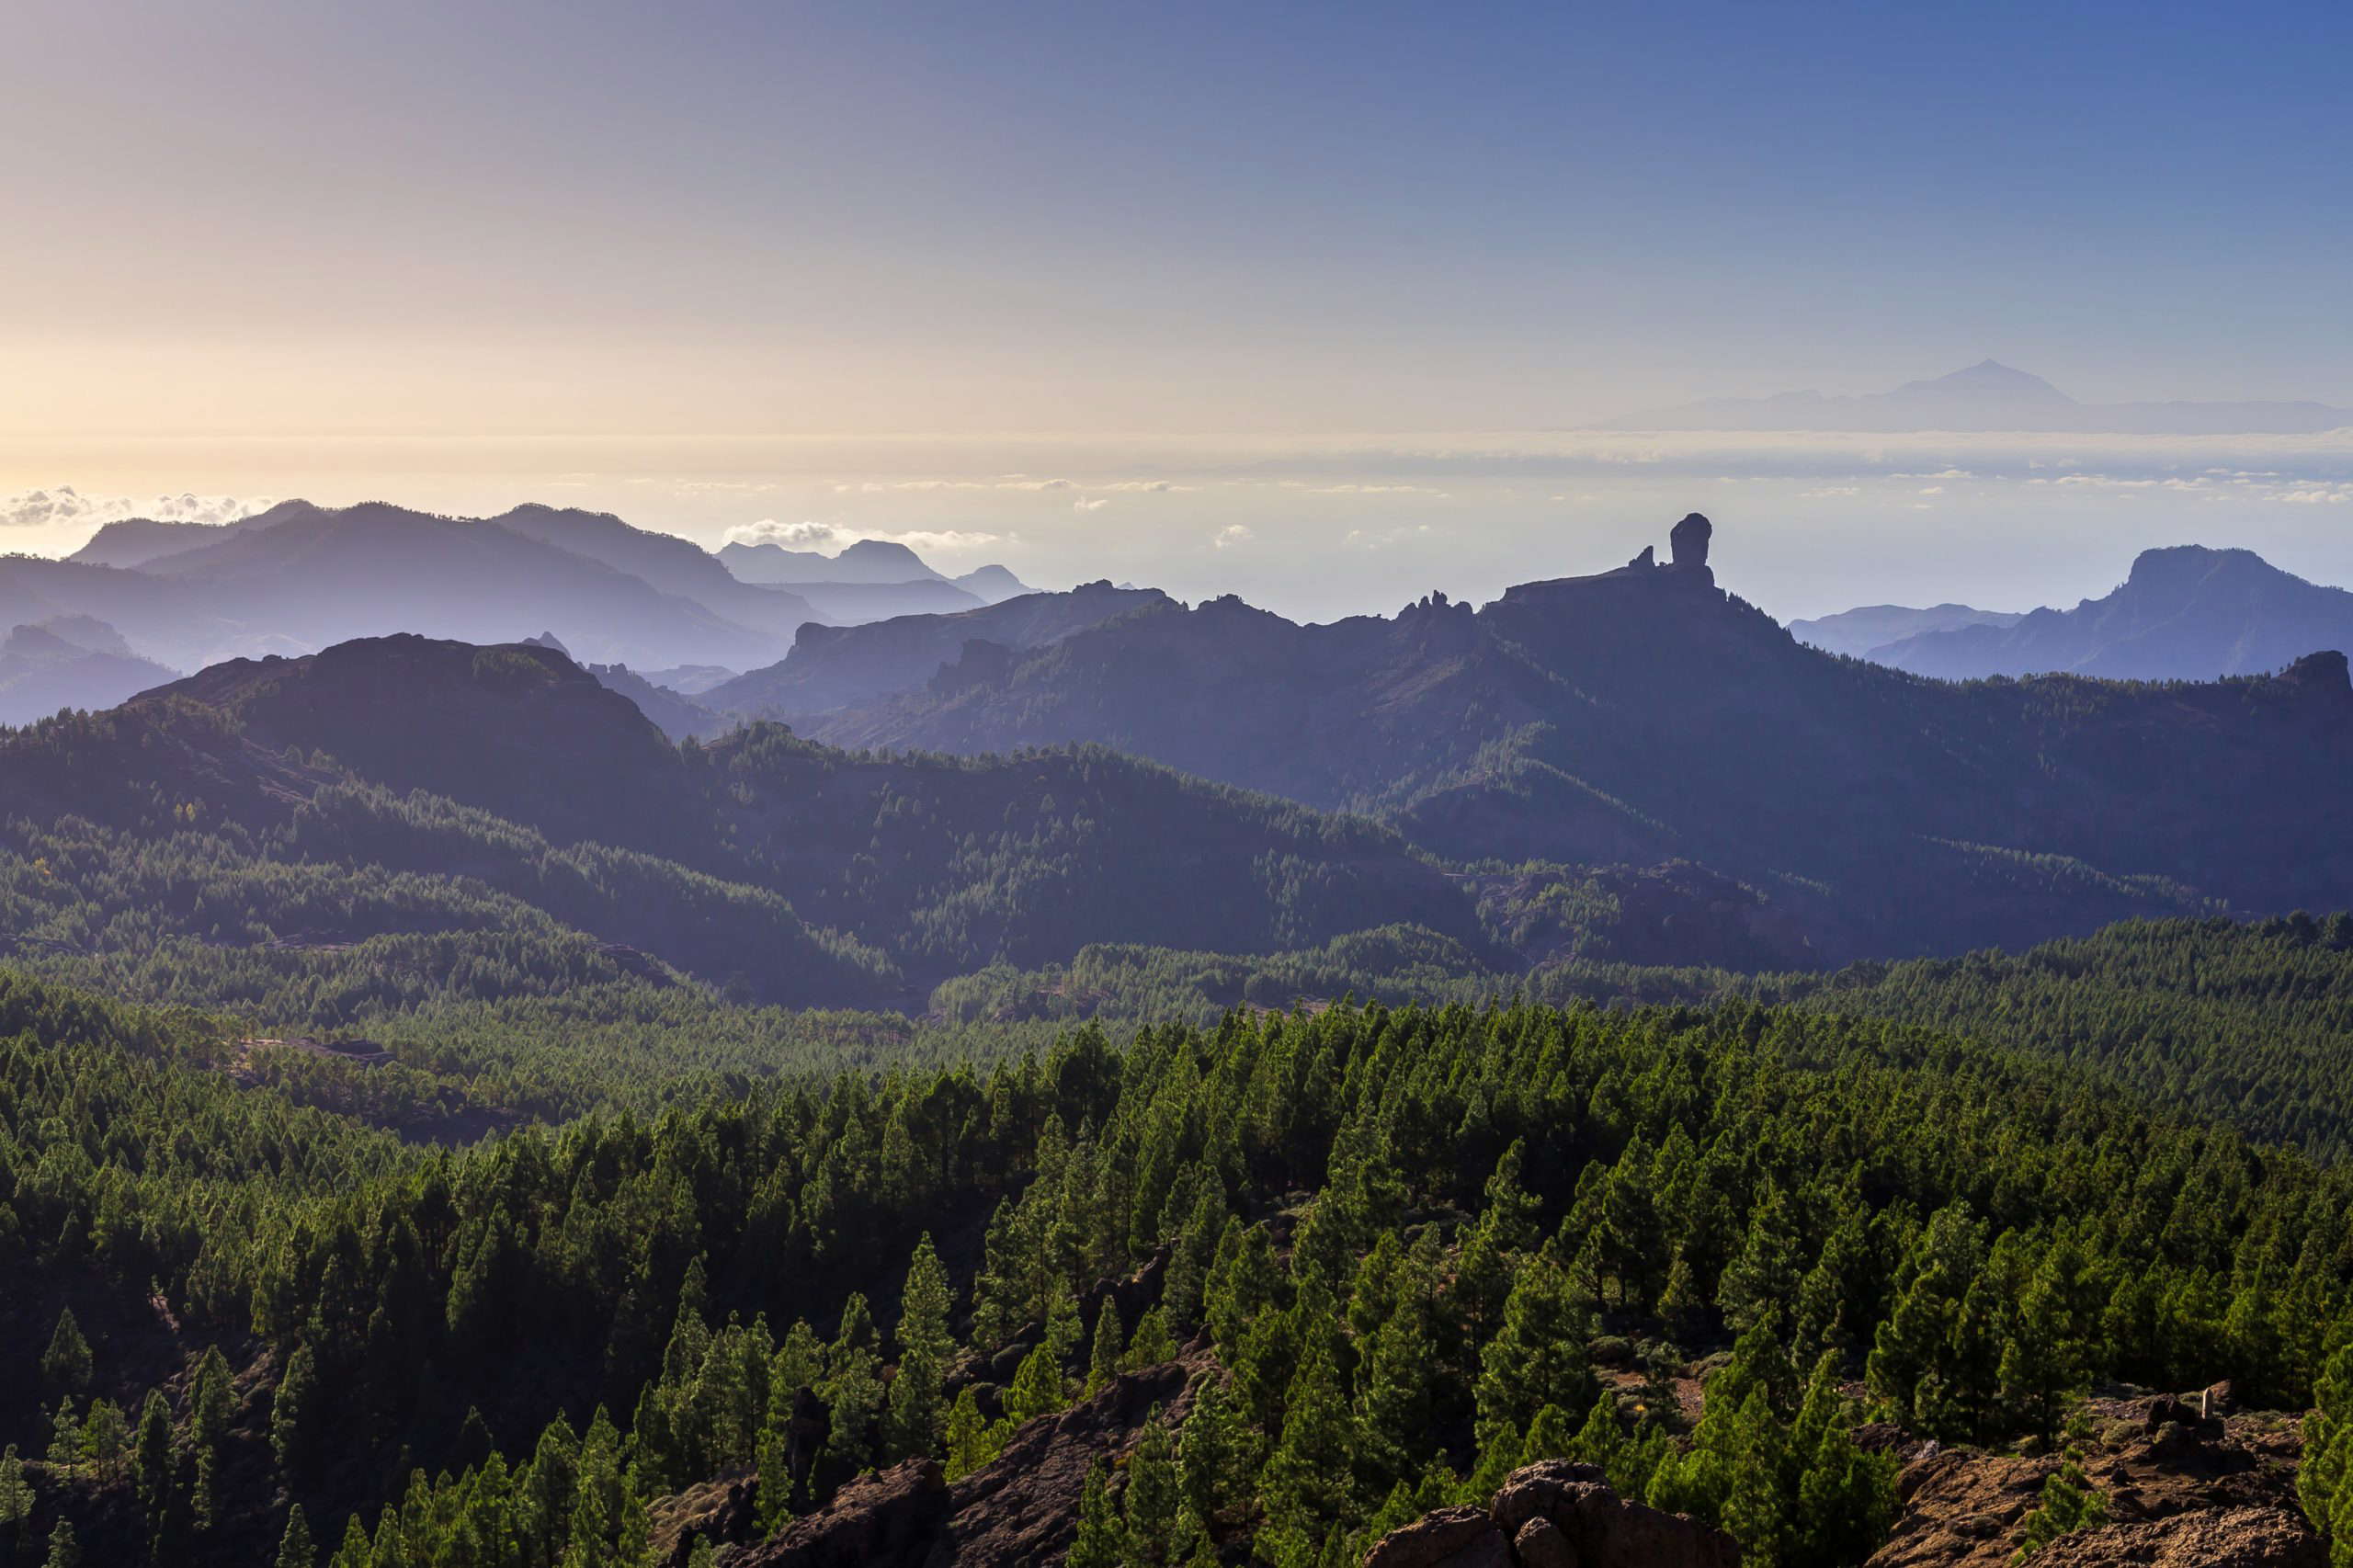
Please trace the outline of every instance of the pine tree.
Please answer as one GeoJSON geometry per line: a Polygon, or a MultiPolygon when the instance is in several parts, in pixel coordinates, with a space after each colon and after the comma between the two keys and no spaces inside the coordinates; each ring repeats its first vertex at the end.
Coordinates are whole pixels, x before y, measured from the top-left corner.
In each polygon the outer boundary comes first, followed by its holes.
{"type": "Polygon", "coordinates": [[[1122,1499],[1125,1568],[1166,1568],[1181,1560],[1178,1555],[1179,1517],[1184,1499],[1168,1429],[1154,1406],[1128,1463],[1122,1499]]]}
{"type": "Polygon", "coordinates": [[[329,1560],[329,1568],[373,1568],[373,1552],[368,1537],[357,1513],[347,1516],[346,1530],[335,1552],[329,1560]]]}
{"type": "Polygon", "coordinates": [[[1124,1534],[1108,1497],[1106,1468],[1099,1458],[1090,1465],[1083,1484],[1078,1515],[1076,1535],[1065,1559],[1066,1568],[1120,1568],[1125,1546],[1124,1534]]]}
{"type": "Polygon", "coordinates": [[[134,1468],[136,1494],[152,1528],[166,1503],[173,1480],[173,1424],[169,1407],[160,1390],[151,1389],[142,1408],[134,1442],[134,1468]]]}
{"type": "Polygon", "coordinates": [[[130,1441],[130,1426],[120,1407],[108,1399],[95,1400],[85,1420],[81,1442],[83,1452],[93,1460],[97,1475],[103,1483],[111,1483],[121,1479],[124,1459],[130,1441]]]}
{"type": "Polygon", "coordinates": [[[1570,1282],[1550,1246],[1524,1266],[1506,1302],[1502,1325],[1481,1357],[1481,1371],[1474,1392],[1477,1414],[1473,1431],[1481,1459],[1473,1479],[1478,1485],[1499,1482],[1517,1459],[1519,1444],[1537,1412],[1548,1403],[1582,1415],[1591,1401],[1593,1381],[1584,1350],[1588,1338],[1589,1319],[1573,1295],[1570,1282]]]}
{"type": "Polygon", "coordinates": [[[1743,1247],[1722,1272],[1716,1298],[1729,1325],[1736,1332],[1747,1328],[1765,1313],[1779,1311],[1797,1295],[1800,1284],[1796,1238],[1788,1205],[1779,1187],[1768,1185],[1754,1209],[1743,1247]]]}
{"type": "MultiPolygon", "coordinates": [[[[1570,1457],[1575,1451],[1578,1433],[1559,1405],[1547,1403],[1537,1412],[1521,1444],[1520,1464],[1530,1464],[1544,1460],[1570,1457]]],[[[1612,1403],[1605,1397],[1593,1402],[1597,1409],[1612,1403]]]]}
{"type": "Polygon", "coordinates": [[[1116,1305],[1108,1294],[1098,1305],[1089,1359],[1086,1393],[1090,1396],[1106,1387],[1119,1372],[1122,1335],[1116,1305]]]}
{"type": "Polygon", "coordinates": [[[1768,1568],[1784,1560],[1790,1526],[1786,1434],[1773,1413],[1765,1387],[1753,1387],[1733,1416],[1725,1449],[1727,1483],[1718,1521],[1742,1548],[1742,1562],[1768,1568]]]}
{"type": "Polygon", "coordinates": [[[946,1369],[954,1346],[949,1322],[954,1298],[927,1232],[918,1242],[909,1267],[897,1332],[901,1356],[889,1394],[888,1446],[896,1458],[935,1453],[943,1437],[946,1369]]]}
{"type": "Polygon", "coordinates": [[[1166,1319],[1160,1306],[1153,1306],[1141,1314],[1120,1365],[1122,1370],[1134,1370],[1157,1366],[1175,1360],[1180,1353],[1180,1348],[1168,1330],[1166,1319]]]}
{"type": "Polygon", "coordinates": [[[275,1562],[275,1568],[316,1568],[316,1551],[301,1503],[295,1503],[290,1509],[275,1562]]]}
{"type": "Polygon", "coordinates": [[[998,1450],[997,1437],[981,1411],[975,1389],[968,1384],[959,1394],[946,1419],[946,1478],[953,1483],[989,1462],[998,1450]]]}
{"type": "Polygon", "coordinates": [[[1041,1344],[1029,1354],[1018,1366],[1013,1383],[1002,1400],[1006,1422],[1013,1426],[1064,1408],[1066,1381],[1058,1357],[1050,1346],[1041,1344]]]}
{"type": "Polygon", "coordinates": [[[43,1382],[51,1393],[63,1396],[80,1394],[87,1389],[93,1376],[94,1363],[92,1352],[69,1305],[60,1311],[50,1341],[40,1361],[43,1382]]]}
{"type": "Polygon", "coordinates": [[[319,1397],[313,1354],[307,1343],[295,1349],[279,1381],[272,1405],[271,1444],[282,1472],[293,1478],[299,1470],[306,1471],[306,1446],[313,1438],[312,1426],[316,1420],[319,1397]]]}
{"type": "Polygon", "coordinates": [[[51,1534],[45,1568],[78,1568],[82,1562],[82,1554],[77,1539],[70,1521],[61,1519],[51,1534]]]}
{"type": "Polygon", "coordinates": [[[2303,1458],[2297,1473],[2298,1496],[2307,1518],[2325,1533],[2331,1532],[2338,1494],[2353,1494],[2345,1483],[2349,1464],[2353,1464],[2353,1335],[2341,1338],[2326,1359],[2315,1387],[2314,1408],[2303,1422],[2303,1458]]]}
{"type": "Polygon", "coordinates": [[[2105,1495],[2090,1484],[2073,1451],[2067,1453],[2060,1468],[2046,1480],[2037,1507],[2026,1516],[2020,1544],[2011,1562],[2023,1562],[2045,1546],[2069,1533],[2106,1522],[2109,1517],[2105,1495]]]}
{"type": "Polygon", "coordinates": [[[1178,1435],[1177,1454],[1180,1483],[1190,1510],[1204,1522],[1214,1523],[1222,1514],[1240,1502],[1244,1478],[1255,1469],[1252,1441],[1223,1381],[1212,1375],[1197,1382],[1193,1405],[1178,1435]]]}
{"type": "Polygon", "coordinates": [[[1963,1298],[1984,1267],[1983,1233],[1963,1202],[1958,1201],[1935,1214],[1917,1238],[1904,1266],[1906,1280],[1887,1317],[1880,1324],[1865,1369],[1870,1390],[1917,1432],[1949,1438],[1967,1437],[1969,1421],[1953,1377],[1952,1346],[1962,1323],[1963,1298]]]}
{"type": "Polygon", "coordinates": [[[1287,1394],[1280,1439],[1260,1475],[1259,1492],[1269,1523],[1301,1540],[1320,1540],[1332,1527],[1351,1517],[1358,1500],[1355,1483],[1357,1437],[1354,1418],[1342,1393],[1324,1335],[1310,1334],[1305,1354],[1287,1394]]]}
{"type": "Polygon", "coordinates": [[[35,1502],[35,1494],[24,1476],[24,1469],[16,1446],[11,1443],[0,1455],[0,1526],[13,1526],[29,1516],[35,1502]]]}

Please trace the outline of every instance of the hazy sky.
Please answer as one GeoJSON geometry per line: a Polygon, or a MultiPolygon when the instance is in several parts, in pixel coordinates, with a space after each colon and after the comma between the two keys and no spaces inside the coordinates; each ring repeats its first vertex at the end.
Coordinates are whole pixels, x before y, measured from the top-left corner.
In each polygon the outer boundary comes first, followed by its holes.
{"type": "MultiPolygon", "coordinates": [[[[1790,614],[1938,588],[2014,604],[2107,586],[2140,542],[2262,540],[2290,565],[2350,581],[2347,444],[1895,453],[1817,442],[1763,452],[1701,442],[1632,456],[1544,434],[1631,409],[1716,393],[1870,391],[1996,355],[2088,399],[2302,397],[2353,406],[2352,9],[2339,5],[1287,5],[291,4],[17,0],[0,60],[0,490],[119,497],[373,494],[470,511],[532,496],[592,504],[714,542],[732,528],[943,535],[1046,582],[1109,574],[1331,614],[1417,591],[1608,564],[1695,505],[1756,540],[1756,598],[1790,614]],[[2240,494],[2150,494],[2211,468],[2248,476],[2240,494]],[[2095,481],[2058,495],[2052,462],[2095,481]]],[[[71,549],[93,515],[66,508],[22,524],[0,548],[71,549]]]]}

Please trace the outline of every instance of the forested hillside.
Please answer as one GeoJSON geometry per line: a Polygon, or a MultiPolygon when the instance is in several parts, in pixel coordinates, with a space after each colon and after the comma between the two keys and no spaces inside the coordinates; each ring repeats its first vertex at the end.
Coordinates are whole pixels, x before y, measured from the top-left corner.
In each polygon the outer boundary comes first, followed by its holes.
{"type": "MultiPolygon", "coordinates": [[[[63,716],[0,739],[20,905],[6,930],[21,949],[116,965],[154,962],[160,944],[186,946],[176,1000],[227,1001],[263,987],[342,986],[355,961],[366,986],[399,985],[358,943],[493,932],[499,963],[574,978],[565,951],[620,943],[722,990],[795,1006],[920,1000],[940,978],[998,961],[1035,965],[1102,939],[1281,949],[1394,921],[1416,921],[1478,946],[1476,913],[1454,883],[1385,829],[1197,781],[1098,750],[983,760],[854,756],[756,725],[708,744],[674,747],[628,703],[554,651],[392,639],[350,643],[305,659],[222,665],[108,714],[63,716]]],[[[446,966],[425,965],[431,989],[464,989],[446,966]]],[[[291,1022],[347,1021],[317,1006],[291,1022]]]]}
{"type": "Polygon", "coordinates": [[[1968,1442],[2057,1430],[2069,1391],[2103,1378],[2184,1387],[2230,1376],[2250,1400],[2306,1400],[2347,1289],[2349,1178],[2151,1110],[2097,1074],[1891,1025],[1744,1005],[1675,1012],[1336,1010],[1073,1038],[1001,1067],[779,1081],[637,1118],[607,1115],[455,1153],[406,1146],[190,1064],[184,1024],[17,980],[0,992],[13,1041],[0,1055],[11,1135],[0,1153],[14,1374],[0,1525],[36,1554],[67,1536],[94,1562],[251,1562],[292,1539],[338,1563],[631,1562],[679,1517],[665,1494],[736,1466],[756,1467],[756,1530],[816,1508],[860,1468],[929,1452],[953,1475],[983,1470],[1022,1424],[1194,1342],[1193,1383],[1176,1427],[1147,1430],[1109,1503],[1086,1493],[1059,1539],[1087,1562],[1345,1562],[1376,1533],[1547,1453],[1591,1458],[1620,1490],[1723,1525],[1757,1562],[1856,1562],[1893,1517],[1893,1463],[1856,1445],[1853,1391],[1915,1433],[1968,1442]],[[1704,1353],[1713,1356],[1697,1423],[1671,1387],[1704,1353]]]}

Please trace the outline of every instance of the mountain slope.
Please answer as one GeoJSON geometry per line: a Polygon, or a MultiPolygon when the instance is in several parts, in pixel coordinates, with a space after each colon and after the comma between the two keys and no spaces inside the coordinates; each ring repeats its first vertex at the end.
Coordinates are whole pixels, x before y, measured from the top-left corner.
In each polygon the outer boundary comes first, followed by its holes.
{"type": "Polygon", "coordinates": [[[790,582],[885,585],[945,579],[905,545],[881,540],[858,540],[831,557],[818,551],[792,551],[772,541],[756,544],[729,543],[717,555],[728,570],[748,583],[790,582]]]}
{"type": "Polygon", "coordinates": [[[823,619],[839,625],[855,625],[908,615],[949,614],[983,607],[986,599],[940,577],[926,577],[905,582],[876,583],[788,582],[754,591],[792,595],[822,613],[823,619]]]}
{"type": "Polygon", "coordinates": [[[1859,608],[1811,619],[1793,619],[1787,623],[1790,634],[1802,642],[1826,652],[1865,658],[1877,650],[1920,634],[1970,626],[2008,626],[2024,618],[2020,613],[1984,610],[1954,602],[1925,608],[1882,605],[1859,608]]]}
{"type": "Polygon", "coordinates": [[[111,629],[80,617],[68,617],[45,624],[17,626],[0,641],[0,724],[23,724],[68,708],[108,709],[143,690],[176,678],[177,672],[134,655],[111,629]]]}
{"type": "MultiPolygon", "coordinates": [[[[150,562],[137,574],[171,584],[183,603],[209,606],[220,618],[318,646],[358,636],[405,631],[494,643],[545,626],[586,657],[638,665],[756,662],[782,652],[788,634],[745,627],[688,598],[660,591],[639,577],[489,521],[436,516],[377,503],[333,510],[298,502],[275,509],[276,523],[150,562]]],[[[149,635],[142,639],[172,657],[200,663],[206,650],[185,651],[149,635]]],[[[144,622],[107,616],[138,635],[144,622]]]]}
{"type": "Polygon", "coordinates": [[[701,695],[707,706],[765,718],[820,713],[881,696],[920,687],[975,642],[1022,649],[1041,647],[1115,616],[1170,602],[1157,590],[1118,590],[1100,581],[1061,594],[1030,594],[962,613],[901,617],[849,628],[809,628],[782,662],[713,687],[701,695]]]}
{"type": "Polygon", "coordinates": [[[2007,626],[1978,625],[1925,632],[1871,650],[1870,658],[1894,667],[1949,679],[2058,671],[2130,679],[2200,680],[2279,670],[2314,650],[2353,651],[2353,592],[2313,584],[2273,567],[2249,551],[2185,546],[2146,551],[2135,559],[2127,581],[2103,598],[2084,601],[2072,610],[2039,609],[2007,626]]]}
{"type": "MultiPolygon", "coordinates": [[[[278,507],[226,525],[138,518],[119,520],[104,525],[84,546],[65,558],[77,563],[136,569],[162,557],[217,542],[236,533],[267,528],[282,517],[278,507]]],[[[299,507],[300,502],[282,505],[299,507]]]]}
{"type": "Polygon", "coordinates": [[[2279,676],[2200,687],[2133,686],[2072,678],[1969,687],[1943,686],[1813,651],[1698,572],[1641,563],[1597,576],[1522,585],[1482,610],[1429,600],[1396,617],[1302,627],[1232,600],[1143,610],[1026,654],[980,646],[916,691],[809,721],[808,733],[840,744],[990,752],[1090,740],[1318,806],[1379,812],[1429,849],[1456,859],[1617,861],[1686,858],[1828,906],[1847,928],[1830,956],[1929,951],[2076,932],[2135,913],[2190,913],[2207,897],[2250,908],[2329,907],[2353,899],[2353,828],[2343,812],[2353,756],[2353,696],[2340,655],[2313,656],[2279,676]]]}
{"type": "Polygon", "coordinates": [[[696,748],[675,749],[631,703],[551,648],[520,645],[483,648],[403,635],[341,644],[308,658],[218,665],[112,711],[0,736],[0,797],[33,825],[81,820],[157,845],[199,824],[244,846],[238,855],[477,880],[604,938],[633,943],[713,982],[736,977],[762,994],[810,1003],[872,1002],[880,966],[905,975],[916,1000],[941,978],[992,962],[1058,962],[1092,940],[1276,951],[1386,924],[1420,924],[1475,947],[1484,945],[1468,895],[1385,829],[1208,784],[1097,750],[985,762],[855,758],[756,724],[696,748]],[[764,930],[781,967],[767,971],[745,944],[764,930]]]}
{"type": "Polygon", "coordinates": [[[511,531],[587,558],[640,579],[663,593],[692,600],[722,617],[789,642],[802,624],[832,618],[790,591],[752,585],[738,579],[714,556],[685,538],[633,527],[614,515],[527,503],[487,520],[511,531]]]}

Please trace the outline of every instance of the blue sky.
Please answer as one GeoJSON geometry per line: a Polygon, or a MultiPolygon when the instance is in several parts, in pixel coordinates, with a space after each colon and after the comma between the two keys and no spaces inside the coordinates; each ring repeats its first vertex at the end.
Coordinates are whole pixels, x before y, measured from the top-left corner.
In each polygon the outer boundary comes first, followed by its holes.
{"type": "MultiPolygon", "coordinates": [[[[453,506],[490,505],[566,482],[700,538],[767,518],[846,529],[1017,534],[1040,577],[1164,573],[1250,590],[1217,514],[1120,524],[1117,506],[1015,523],[984,509],[914,511],[866,446],[835,462],[808,456],[827,439],[943,441],[899,479],[1013,473],[1040,441],[1084,442],[1107,477],[1181,439],[1199,468],[1232,444],[1558,429],[1631,409],[1717,393],[1874,390],[1995,355],[2090,399],[2307,397],[2353,406],[2350,8],[2318,5],[911,6],[87,4],[29,0],[0,64],[0,196],[24,222],[0,256],[0,486],[323,494],[365,483],[453,506]],[[806,474],[735,513],[676,487],[729,476],[806,474]],[[705,472],[705,442],[725,438],[728,472],[705,472]]],[[[1536,539],[1623,530],[1614,491],[1568,518],[1549,497],[1446,521],[1504,561],[1536,539]]],[[[1329,532],[1303,520],[1289,568],[1281,515],[1248,512],[1268,584],[1306,577],[1329,532]]],[[[2061,538],[2013,601],[2106,569],[2061,538]]],[[[1395,528],[1372,468],[1324,476],[1359,486],[1359,536],[1395,528]]],[[[1402,585],[1371,566],[1322,581],[1375,600],[1402,585]]]]}

